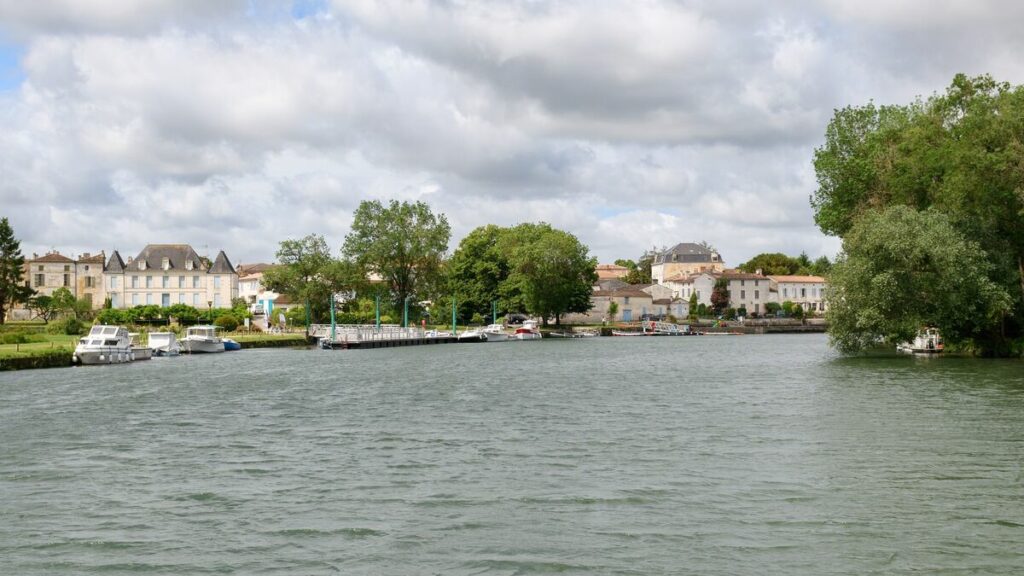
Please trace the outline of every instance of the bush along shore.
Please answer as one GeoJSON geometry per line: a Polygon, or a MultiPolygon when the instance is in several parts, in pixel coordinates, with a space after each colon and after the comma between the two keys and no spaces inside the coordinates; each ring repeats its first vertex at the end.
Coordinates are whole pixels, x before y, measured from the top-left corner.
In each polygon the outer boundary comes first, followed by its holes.
{"type": "Polygon", "coordinates": [[[57,347],[48,349],[34,350],[19,352],[18,355],[0,356],[0,371],[6,371],[41,368],[70,367],[72,363],[73,350],[65,347],[57,347]]]}

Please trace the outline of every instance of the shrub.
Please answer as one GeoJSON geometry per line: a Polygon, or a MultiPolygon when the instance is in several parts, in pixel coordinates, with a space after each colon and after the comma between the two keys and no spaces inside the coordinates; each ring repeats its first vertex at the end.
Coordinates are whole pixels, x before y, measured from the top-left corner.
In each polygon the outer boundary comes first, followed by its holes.
{"type": "Polygon", "coordinates": [[[72,317],[65,317],[51,323],[48,327],[48,332],[55,334],[74,335],[82,335],[85,331],[86,327],[79,319],[72,317]]]}
{"type": "Polygon", "coordinates": [[[723,314],[723,318],[726,320],[734,320],[736,317],[736,308],[726,308],[723,314]]]}
{"type": "Polygon", "coordinates": [[[746,306],[742,306],[736,311],[736,315],[744,317],[748,316],[747,309],[744,307],[746,306]]]}
{"type": "Polygon", "coordinates": [[[473,324],[479,325],[484,323],[484,319],[482,315],[478,312],[472,315],[470,322],[473,324]]]}
{"type": "Polygon", "coordinates": [[[226,331],[235,331],[240,323],[237,317],[228,313],[223,313],[215,319],[214,324],[226,331]]]}
{"type": "Polygon", "coordinates": [[[0,344],[23,344],[37,342],[43,342],[46,340],[41,335],[20,331],[14,332],[0,333],[0,344]]]}

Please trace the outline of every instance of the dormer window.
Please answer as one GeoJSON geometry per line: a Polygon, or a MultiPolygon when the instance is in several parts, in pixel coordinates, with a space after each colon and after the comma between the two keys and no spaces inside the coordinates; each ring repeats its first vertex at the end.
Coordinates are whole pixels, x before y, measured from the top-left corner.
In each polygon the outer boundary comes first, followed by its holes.
{"type": "Polygon", "coordinates": [[[194,265],[193,261],[190,259],[185,261],[185,269],[188,270],[192,270],[194,269],[194,265]]]}
{"type": "Polygon", "coordinates": [[[140,260],[138,263],[138,269],[141,270],[146,270],[146,261],[144,260],[140,260]]]}
{"type": "Polygon", "coordinates": [[[161,266],[163,270],[169,270],[170,266],[169,258],[163,256],[161,266]]]}

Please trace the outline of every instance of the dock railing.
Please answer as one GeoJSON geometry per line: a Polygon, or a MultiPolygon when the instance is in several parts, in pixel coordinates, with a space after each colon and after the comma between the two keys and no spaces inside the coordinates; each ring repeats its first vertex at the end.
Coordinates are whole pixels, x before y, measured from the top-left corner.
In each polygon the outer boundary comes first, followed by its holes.
{"type": "MultiPolygon", "coordinates": [[[[343,325],[335,325],[334,343],[346,342],[351,343],[358,343],[380,341],[391,341],[428,338],[426,333],[419,327],[403,327],[396,325],[382,325],[378,328],[374,325],[356,325],[347,324],[343,325]]],[[[311,324],[310,329],[310,335],[315,338],[330,338],[331,330],[330,324],[311,324]]]]}

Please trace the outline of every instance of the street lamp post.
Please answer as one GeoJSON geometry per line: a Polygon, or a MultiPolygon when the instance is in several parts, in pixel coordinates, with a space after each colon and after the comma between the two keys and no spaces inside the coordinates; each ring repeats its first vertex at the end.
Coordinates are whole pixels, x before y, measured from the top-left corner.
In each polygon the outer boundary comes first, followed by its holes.
{"type": "Polygon", "coordinates": [[[408,312],[410,296],[406,296],[404,300],[403,324],[403,328],[408,328],[408,312]]]}
{"type": "Polygon", "coordinates": [[[212,309],[212,300],[208,300],[208,314],[210,323],[213,324],[212,309]]]}

